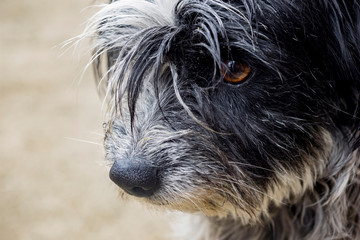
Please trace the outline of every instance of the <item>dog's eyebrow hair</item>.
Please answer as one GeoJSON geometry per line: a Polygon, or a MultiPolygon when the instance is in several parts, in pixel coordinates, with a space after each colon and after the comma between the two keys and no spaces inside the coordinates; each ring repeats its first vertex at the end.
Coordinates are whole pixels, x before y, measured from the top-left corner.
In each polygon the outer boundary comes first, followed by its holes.
{"type": "MultiPolygon", "coordinates": [[[[106,50],[111,53],[107,63],[114,63],[113,74],[117,87],[117,91],[115,91],[115,109],[122,109],[119,105],[123,96],[123,91],[128,91],[128,106],[130,110],[132,123],[134,119],[135,108],[138,96],[144,79],[146,74],[154,74],[152,78],[157,79],[159,72],[164,60],[163,57],[169,51],[172,41],[179,33],[184,32],[183,28],[187,28],[181,25],[173,27],[159,26],[146,28],[133,35],[127,37],[121,36],[125,41],[120,51],[110,45],[117,43],[112,41],[104,47],[104,50],[99,49],[98,52],[106,50]],[[128,76],[126,87],[119,92],[124,76],[128,76]],[[118,52],[117,64],[112,56],[118,52]],[[155,70],[148,73],[147,69],[155,70]]],[[[225,6],[219,2],[214,1],[213,4],[223,8],[220,16],[214,11],[212,7],[190,1],[181,1],[175,8],[175,13],[176,19],[175,24],[181,22],[178,18],[185,19],[189,16],[195,15],[197,20],[193,20],[196,24],[194,34],[200,34],[206,41],[197,43],[193,43],[198,47],[202,47],[209,52],[212,57],[214,64],[217,68],[221,68],[221,53],[219,40],[217,34],[221,33],[222,38],[227,39],[225,29],[221,19],[227,16],[225,11],[230,11],[249,22],[241,12],[236,9],[229,6],[225,6]]],[[[118,14],[114,20],[105,19],[100,21],[100,29],[104,29],[104,31],[98,29],[100,38],[115,39],[105,36],[111,27],[116,27],[116,31],[122,31],[126,32],[129,27],[127,23],[123,25],[118,25],[118,20],[123,19],[118,14]]],[[[125,16],[129,17],[132,11],[143,13],[143,9],[139,9],[135,8],[130,10],[126,7],[125,16]]],[[[143,21],[136,15],[135,21],[143,21]]],[[[213,78],[216,78],[216,71],[213,71],[213,78]]],[[[146,13],[146,20],[151,17],[146,13]]],[[[244,33],[248,33],[244,28],[244,33]]],[[[248,25],[251,31],[251,25],[248,25]]],[[[97,66],[101,66],[98,62],[97,66]]]]}

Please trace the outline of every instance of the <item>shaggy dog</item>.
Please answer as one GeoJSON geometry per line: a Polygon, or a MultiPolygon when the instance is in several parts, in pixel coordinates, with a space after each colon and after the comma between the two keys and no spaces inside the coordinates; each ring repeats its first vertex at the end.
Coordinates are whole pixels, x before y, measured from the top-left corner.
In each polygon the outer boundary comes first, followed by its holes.
{"type": "Polygon", "coordinates": [[[184,239],[191,240],[204,239],[211,240],[268,239],[281,240],[310,239],[360,239],[360,186],[359,149],[360,21],[360,0],[119,0],[106,5],[93,19],[87,31],[95,39],[93,60],[99,81],[105,85],[105,94],[109,107],[109,120],[105,125],[105,141],[106,157],[111,163],[110,177],[123,191],[125,195],[133,195],[143,202],[161,208],[193,213],[193,220],[184,239]],[[105,64],[107,73],[100,73],[105,64]]]}

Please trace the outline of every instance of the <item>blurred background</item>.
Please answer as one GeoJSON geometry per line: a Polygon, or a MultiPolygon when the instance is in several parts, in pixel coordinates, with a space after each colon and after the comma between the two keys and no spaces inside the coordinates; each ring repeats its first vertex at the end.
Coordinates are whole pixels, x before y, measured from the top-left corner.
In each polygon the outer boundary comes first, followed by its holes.
{"type": "Polygon", "coordinates": [[[104,114],[101,109],[101,101],[96,91],[96,85],[91,75],[91,71],[87,71],[80,82],[82,72],[90,56],[86,51],[86,47],[75,52],[62,50],[61,46],[63,42],[80,34],[85,27],[85,21],[97,10],[88,7],[97,3],[89,0],[63,0],[59,1],[43,0],[0,0],[0,215],[0,240],[70,240],[74,239],[99,240],[158,240],[169,239],[169,230],[167,217],[132,203],[126,203],[119,198],[116,187],[108,180],[108,167],[103,159],[102,138],[102,126],[104,114]]]}

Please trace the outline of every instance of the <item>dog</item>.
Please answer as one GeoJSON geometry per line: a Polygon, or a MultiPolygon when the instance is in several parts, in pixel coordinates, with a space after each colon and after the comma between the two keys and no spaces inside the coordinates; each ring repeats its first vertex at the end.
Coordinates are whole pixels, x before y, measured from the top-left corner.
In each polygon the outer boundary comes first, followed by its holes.
{"type": "Polygon", "coordinates": [[[257,239],[292,240],[299,239],[360,239],[360,162],[359,158],[360,134],[359,88],[360,82],[360,0],[354,0],[144,0],[119,0],[106,4],[92,19],[86,33],[93,38],[93,61],[99,85],[104,86],[104,97],[109,109],[108,122],[104,124],[106,158],[111,165],[110,179],[121,188],[124,196],[133,197],[156,208],[185,212],[192,216],[184,239],[222,240],[257,239]]]}

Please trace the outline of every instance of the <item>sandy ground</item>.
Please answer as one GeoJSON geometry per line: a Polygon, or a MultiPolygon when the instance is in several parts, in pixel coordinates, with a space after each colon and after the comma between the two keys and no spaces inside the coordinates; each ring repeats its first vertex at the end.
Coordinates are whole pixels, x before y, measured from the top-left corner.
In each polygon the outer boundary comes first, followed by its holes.
{"type": "Polygon", "coordinates": [[[103,160],[102,135],[103,114],[101,110],[101,101],[97,94],[94,82],[90,72],[86,73],[81,83],[79,83],[80,76],[89,55],[80,56],[70,51],[63,53],[59,46],[64,41],[81,33],[85,21],[93,10],[83,10],[95,2],[82,0],[63,0],[59,1],[43,0],[0,0],[0,171],[0,240],[7,240],[79,240],[108,240],[160,240],[169,239],[169,229],[166,217],[159,213],[155,213],[135,204],[126,204],[118,198],[116,187],[108,179],[108,168],[103,160]],[[88,143],[81,142],[82,140],[92,142],[88,143]]]}

